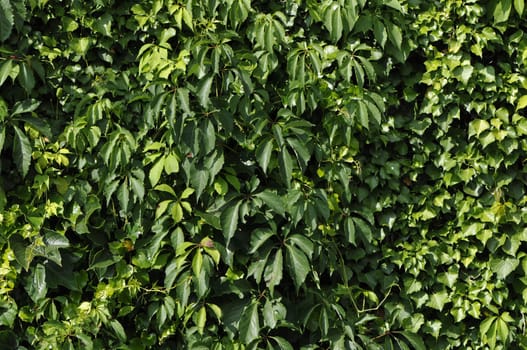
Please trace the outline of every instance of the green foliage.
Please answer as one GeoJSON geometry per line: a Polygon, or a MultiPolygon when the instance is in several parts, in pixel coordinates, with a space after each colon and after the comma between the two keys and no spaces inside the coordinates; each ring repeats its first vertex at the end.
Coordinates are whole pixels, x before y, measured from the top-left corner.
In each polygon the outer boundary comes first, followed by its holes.
{"type": "Polygon", "coordinates": [[[212,1],[186,0],[112,1],[0,0],[0,277],[0,342],[10,349],[468,349],[526,348],[527,270],[525,215],[527,108],[525,5],[524,0],[466,1],[375,0],[275,1],[267,2],[244,0],[212,1]]]}

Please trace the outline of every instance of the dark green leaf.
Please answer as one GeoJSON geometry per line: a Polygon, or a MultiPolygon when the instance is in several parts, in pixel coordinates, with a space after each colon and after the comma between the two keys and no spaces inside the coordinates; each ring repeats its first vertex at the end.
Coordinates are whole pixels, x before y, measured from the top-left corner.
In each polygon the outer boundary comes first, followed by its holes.
{"type": "Polygon", "coordinates": [[[10,37],[11,33],[14,23],[14,19],[13,10],[9,0],[0,0],[0,42],[4,41],[10,37]]]}
{"type": "Polygon", "coordinates": [[[277,213],[282,216],[286,215],[285,214],[285,207],[282,198],[275,193],[269,190],[265,190],[261,192],[256,194],[255,193],[255,197],[260,198],[266,205],[272,209],[277,213]]]}
{"type": "Polygon", "coordinates": [[[37,303],[45,297],[47,292],[46,276],[46,272],[45,267],[41,264],[37,264],[31,271],[29,283],[26,286],[26,290],[29,295],[34,302],[37,303]]]}
{"type": "Polygon", "coordinates": [[[239,326],[238,326],[241,343],[248,344],[254,340],[259,337],[260,327],[259,323],[258,306],[259,305],[257,301],[252,301],[244,310],[239,321],[239,326]]]}
{"type": "Polygon", "coordinates": [[[221,225],[224,236],[226,240],[227,246],[234,235],[238,226],[239,210],[240,206],[242,202],[237,200],[234,204],[230,203],[223,211],[220,216],[221,220],[221,225]]]}
{"type": "Polygon", "coordinates": [[[22,177],[26,176],[29,170],[29,166],[31,161],[32,148],[29,140],[27,136],[17,127],[13,126],[15,132],[15,136],[13,142],[13,157],[18,170],[22,177]]]}
{"type": "Polygon", "coordinates": [[[304,252],[294,246],[286,245],[286,263],[288,267],[289,273],[294,282],[297,291],[304,282],[311,268],[308,259],[304,253],[304,252]]]}

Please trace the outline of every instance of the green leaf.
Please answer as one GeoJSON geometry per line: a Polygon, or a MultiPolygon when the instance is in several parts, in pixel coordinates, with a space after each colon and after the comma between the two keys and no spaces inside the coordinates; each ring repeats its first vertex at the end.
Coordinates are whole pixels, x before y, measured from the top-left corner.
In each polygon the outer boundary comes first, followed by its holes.
{"type": "Polygon", "coordinates": [[[514,7],[519,16],[522,17],[524,10],[525,0],[514,0],[514,7]]]}
{"type": "Polygon", "coordinates": [[[288,188],[292,187],[291,186],[292,175],[293,165],[292,159],[290,154],[284,146],[281,151],[279,160],[280,166],[280,173],[281,171],[282,178],[288,188]]]}
{"type": "Polygon", "coordinates": [[[30,63],[25,62],[20,65],[20,73],[18,76],[19,81],[20,79],[20,83],[25,90],[29,95],[35,86],[35,80],[32,69],[31,68],[29,64],[30,63]]]}
{"type": "Polygon", "coordinates": [[[25,100],[17,102],[13,107],[13,109],[11,115],[12,116],[25,113],[30,113],[34,111],[38,108],[41,103],[41,102],[35,99],[25,99],[25,100]]]}
{"type": "Polygon", "coordinates": [[[401,50],[402,40],[402,32],[400,27],[390,22],[389,21],[386,25],[389,39],[392,43],[399,51],[401,50]]]}
{"type": "Polygon", "coordinates": [[[265,175],[270,161],[273,147],[273,143],[272,140],[267,140],[267,141],[259,145],[256,150],[256,159],[258,163],[262,169],[265,175]]]}
{"type": "Polygon", "coordinates": [[[271,339],[274,340],[279,347],[280,350],[294,350],[293,346],[285,339],[283,337],[275,336],[270,336],[271,339]]]}
{"type": "Polygon", "coordinates": [[[160,158],[152,167],[150,170],[149,175],[149,180],[152,187],[157,186],[155,185],[159,182],[165,164],[164,163],[164,158],[160,158]]]}
{"type": "Polygon", "coordinates": [[[470,122],[468,130],[468,134],[469,138],[474,135],[477,137],[484,131],[489,129],[490,125],[486,120],[482,119],[477,119],[470,122]]]}
{"type": "Polygon", "coordinates": [[[236,204],[231,204],[225,209],[223,211],[220,216],[222,231],[226,241],[227,246],[234,235],[238,226],[239,210],[242,201],[236,201],[236,204]]]}
{"type": "Polygon", "coordinates": [[[116,336],[121,342],[125,342],[127,340],[127,336],[125,331],[123,327],[119,321],[115,319],[114,319],[110,321],[110,325],[116,336]]]}
{"type": "Polygon", "coordinates": [[[15,132],[15,136],[13,142],[13,157],[17,168],[22,177],[26,176],[29,170],[29,166],[31,161],[32,148],[29,140],[27,136],[17,127],[13,126],[15,132]]]}
{"type": "Polygon", "coordinates": [[[207,320],[206,314],[206,310],[205,306],[202,306],[199,310],[196,315],[196,325],[198,329],[199,334],[203,334],[204,329],[206,324],[206,318],[207,320]]]}
{"type": "MultiPolygon", "coordinates": [[[[0,325],[9,327],[11,328],[13,326],[14,322],[17,318],[18,311],[17,304],[13,301],[9,299],[5,300],[0,300],[0,325]]],[[[18,349],[16,345],[10,349],[18,349]]],[[[0,342],[1,341],[6,339],[0,338],[0,342]]],[[[0,332],[0,337],[3,335],[0,332]]],[[[6,332],[5,329],[4,331],[0,331],[1,332],[6,332]]],[[[5,342],[1,344],[6,344],[5,342]]]]}
{"type": "Polygon", "coordinates": [[[407,331],[400,332],[408,341],[412,346],[414,350],[425,350],[427,349],[421,337],[414,333],[411,333],[407,331]]]}
{"type": "MultiPolygon", "coordinates": [[[[13,60],[9,59],[5,61],[4,61],[2,65],[0,67],[0,87],[1,87],[10,75],[12,71],[13,67],[13,60]]],[[[0,0],[1,1],[7,1],[5,0],[0,0]]],[[[2,32],[1,28],[0,32],[2,32]]],[[[1,23],[1,18],[0,21],[1,23]]]]}
{"type": "Polygon", "coordinates": [[[252,301],[244,310],[241,316],[238,327],[239,331],[240,341],[244,344],[250,344],[251,342],[259,337],[260,327],[259,323],[258,306],[258,301],[252,301]]]}
{"type": "Polygon", "coordinates": [[[41,264],[37,264],[31,271],[29,283],[26,286],[26,290],[29,295],[34,302],[37,303],[45,297],[47,292],[46,276],[46,272],[45,267],[41,264]]]}
{"type": "Polygon", "coordinates": [[[261,192],[256,194],[255,193],[255,197],[259,198],[269,207],[277,213],[282,216],[285,216],[285,206],[283,201],[282,198],[272,191],[270,190],[265,190],[261,192]]]}
{"type": "Polygon", "coordinates": [[[250,246],[251,248],[249,252],[251,254],[255,253],[268,239],[277,234],[275,233],[269,229],[256,229],[251,233],[250,246]]]}
{"type": "Polygon", "coordinates": [[[278,249],[275,254],[274,258],[270,264],[266,268],[264,274],[264,279],[272,295],[274,292],[274,287],[280,284],[283,274],[283,257],[282,250],[278,249]]]}
{"type": "Polygon", "coordinates": [[[350,217],[346,217],[344,221],[344,230],[346,237],[347,242],[356,245],[355,225],[354,224],[353,219],[350,217]]]}
{"type": "Polygon", "coordinates": [[[449,302],[449,298],[448,294],[446,290],[442,290],[442,291],[434,293],[430,295],[430,298],[426,305],[430,307],[439,311],[442,311],[443,308],[446,303],[449,302]]]}
{"type": "Polygon", "coordinates": [[[9,0],[0,0],[0,42],[7,40],[10,36],[14,23],[14,19],[13,10],[11,4],[9,0]]]}
{"type": "Polygon", "coordinates": [[[510,274],[517,268],[519,264],[519,260],[515,258],[504,258],[506,259],[493,258],[490,262],[490,266],[492,271],[497,275],[498,279],[504,279],[510,274]]]}
{"type": "Polygon", "coordinates": [[[124,181],[120,186],[117,193],[117,198],[119,202],[119,206],[120,206],[122,212],[125,213],[128,211],[129,199],[129,195],[128,184],[124,181]]]}
{"type": "Polygon", "coordinates": [[[203,263],[203,256],[200,250],[198,249],[194,255],[192,262],[192,269],[193,273],[195,276],[199,276],[201,272],[203,263]]]}
{"type": "Polygon", "coordinates": [[[207,108],[209,106],[210,102],[210,94],[213,80],[213,76],[212,75],[202,79],[198,85],[198,92],[197,90],[198,97],[200,104],[203,108],[207,108]]]}
{"type": "Polygon", "coordinates": [[[527,105],[527,95],[524,95],[519,98],[518,103],[516,109],[517,110],[524,109],[527,105]]]}
{"type": "Polygon", "coordinates": [[[509,18],[512,6],[512,0],[497,0],[496,6],[493,13],[495,23],[501,23],[507,21],[509,18]]]}
{"type": "Polygon", "coordinates": [[[52,135],[51,129],[47,121],[43,120],[43,119],[30,116],[20,116],[22,117],[17,117],[16,120],[19,120],[25,122],[38,131],[44,136],[45,136],[51,139],[52,135]]]}
{"type": "Polygon", "coordinates": [[[286,262],[291,278],[292,278],[297,291],[304,282],[311,268],[308,259],[304,253],[304,252],[294,246],[286,245],[286,262]]]}
{"type": "Polygon", "coordinates": [[[22,236],[16,234],[9,237],[9,245],[15,256],[16,261],[26,270],[28,270],[32,259],[27,253],[28,243],[24,240],[22,236]]]}

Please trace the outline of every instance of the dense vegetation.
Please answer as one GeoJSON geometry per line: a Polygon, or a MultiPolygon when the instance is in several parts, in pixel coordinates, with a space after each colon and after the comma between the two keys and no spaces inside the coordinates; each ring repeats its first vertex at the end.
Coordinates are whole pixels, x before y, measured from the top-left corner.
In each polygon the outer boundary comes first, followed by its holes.
{"type": "Polygon", "coordinates": [[[523,0],[307,0],[150,0],[146,1],[82,0],[0,0],[0,343],[10,349],[494,349],[527,347],[526,159],[527,143],[527,31],[523,0]]]}

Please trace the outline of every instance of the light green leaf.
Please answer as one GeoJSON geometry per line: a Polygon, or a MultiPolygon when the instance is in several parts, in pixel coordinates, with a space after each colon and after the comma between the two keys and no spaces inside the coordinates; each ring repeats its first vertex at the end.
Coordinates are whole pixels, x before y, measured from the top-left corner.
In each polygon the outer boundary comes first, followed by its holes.
{"type": "Polygon", "coordinates": [[[501,23],[507,21],[510,15],[510,14],[512,7],[512,0],[499,0],[496,2],[496,6],[493,13],[495,23],[501,23]]]}
{"type": "Polygon", "coordinates": [[[173,188],[170,186],[166,184],[161,184],[154,187],[155,190],[160,191],[171,194],[173,197],[177,197],[177,196],[173,188]]]}
{"type": "Polygon", "coordinates": [[[254,340],[258,338],[260,329],[259,321],[258,308],[258,301],[252,301],[244,310],[241,316],[238,327],[240,339],[243,344],[249,344],[254,340]]]}
{"type": "Polygon", "coordinates": [[[13,68],[13,60],[9,59],[5,61],[4,61],[0,67],[0,86],[2,86],[11,73],[13,68]]]}
{"type": "Polygon", "coordinates": [[[430,298],[426,305],[430,307],[439,311],[443,311],[442,310],[445,304],[449,301],[449,297],[447,292],[446,290],[442,290],[442,291],[434,293],[430,295],[430,298]]]}
{"type": "Polygon", "coordinates": [[[149,175],[149,180],[151,184],[152,187],[157,186],[155,185],[159,182],[165,163],[164,158],[162,157],[154,164],[150,170],[149,175]]]}
{"type": "Polygon", "coordinates": [[[482,119],[477,119],[470,122],[468,130],[468,136],[469,138],[474,135],[477,137],[484,131],[489,129],[490,125],[486,120],[482,119]]]}
{"type": "Polygon", "coordinates": [[[522,17],[524,10],[525,0],[514,0],[514,7],[519,16],[522,17]]]}
{"type": "Polygon", "coordinates": [[[174,221],[174,222],[179,223],[183,218],[183,209],[180,203],[176,202],[177,203],[174,203],[171,209],[171,214],[174,221]]]}
{"type": "Polygon", "coordinates": [[[519,264],[519,260],[515,258],[504,258],[506,259],[493,258],[490,262],[490,266],[492,271],[497,275],[498,279],[504,279],[510,274],[517,268],[519,264]]]}
{"type": "Polygon", "coordinates": [[[304,252],[294,246],[290,245],[286,245],[286,263],[288,267],[289,273],[293,281],[297,291],[304,282],[310,270],[310,266],[309,261],[304,252]]]}
{"type": "Polygon", "coordinates": [[[234,235],[236,231],[238,224],[239,212],[239,208],[242,202],[243,201],[238,201],[234,204],[230,204],[221,214],[220,217],[223,234],[226,240],[227,245],[229,244],[231,239],[234,235]]]}
{"type": "Polygon", "coordinates": [[[17,127],[13,126],[15,132],[15,136],[13,142],[13,156],[16,166],[22,177],[26,176],[29,170],[29,166],[31,161],[32,148],[29,140],[27,136],[17,127]]]}
{"type": "Polygon", "coordinates": [[[198,333],[202,335],[206,324],[206,318],[207,320],[206,314],[206,310],[205,306],[201,306],[201,307],[197,313],[196,316],[196,325],[198,329],[198,333]]]}
{"type": "Polygon", "coordinates": [[[200,250],[198,249],[194,255],[193,257],[192,264],[192,271],[195,276],[199,276],[201,272],[203,263],[203,256],[200,250]]]}
{"type": "Polygon", "coordinates": [[[517,110],[524,109],[527,105],[527,95],[524,95],[519,98],[518,103],[516,109],[517,110]]]}

